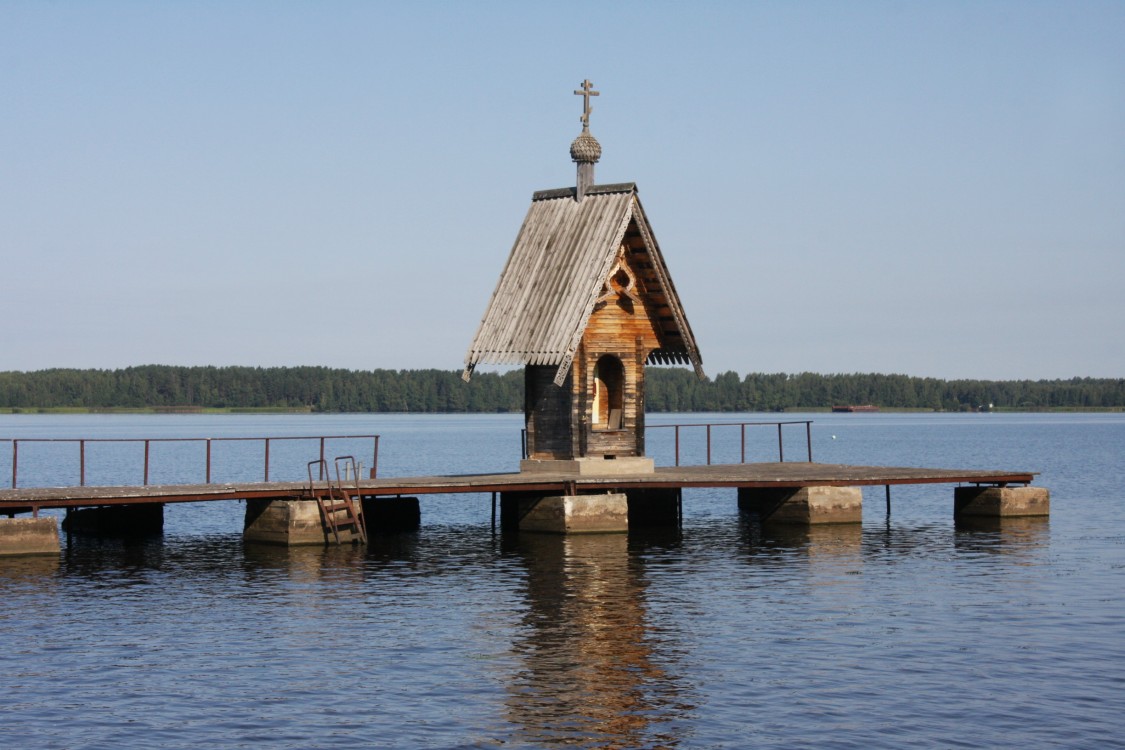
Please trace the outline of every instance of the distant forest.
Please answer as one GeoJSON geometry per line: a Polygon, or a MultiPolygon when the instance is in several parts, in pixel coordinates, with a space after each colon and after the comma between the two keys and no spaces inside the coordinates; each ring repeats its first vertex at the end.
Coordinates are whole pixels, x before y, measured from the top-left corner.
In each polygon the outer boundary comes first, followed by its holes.
{"type": "MultiPolygon", "coordinates": [[[[190,411],[209,408],[246,409],[298,409],[319,412],[417,412],[422,413],[523,412],[523,373],[517,370],[501,374],[478,371],[468,384],[460,379],[459,372],[432,369],[357,371],[319,367],[184,367],[151,365],[112,370],[53,369],[30,372],[0,372],[0,410],[147,408],[190,411]]],[[[1067,380],[1011,381],[950,380],[879,374],[774,374],[726,372],[702,381],[686,369],[652,367],[647,370],[647,412],[761,412],[821,408],[849,404],[872,404],[882,408],[962,411],[986,408],[1026,410],[1055,409],[1105,409],[1125,407],[1125,379],[1072,378],[1067,380]]]]}

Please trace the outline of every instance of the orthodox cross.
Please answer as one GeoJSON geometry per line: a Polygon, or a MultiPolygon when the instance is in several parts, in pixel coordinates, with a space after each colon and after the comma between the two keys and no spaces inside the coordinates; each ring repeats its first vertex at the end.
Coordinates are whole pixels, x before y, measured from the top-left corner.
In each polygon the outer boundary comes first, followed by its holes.
{"type": "Polygon", "coordinates": [[[584,100],[584,109],[582,117],[580,119],[583,125],[584,130],[589,128],[589,116],[592,110],[590,103],[590,96],[599,96],[600,92],[592,90],[592,84],[588,79],[583,82],[581,90],[575,90],[573,94],[583,96],[584,100]]]}

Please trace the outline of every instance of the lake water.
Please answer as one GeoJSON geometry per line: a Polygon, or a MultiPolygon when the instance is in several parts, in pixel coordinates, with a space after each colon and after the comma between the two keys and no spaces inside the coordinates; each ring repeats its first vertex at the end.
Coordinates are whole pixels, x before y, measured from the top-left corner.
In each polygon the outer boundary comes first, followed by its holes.
{"type": "MultiPolygon", "coordinates": [[[[889,519],[882,487],[866,489],[863,525],[805,530],[765,529],[740,521],[733,490],[685,492],[683,530],[590,537],[493,536],[489,495],[422,497],[423,528],[418,533],[374,538],[369,548],[281,549],[243,545],[240,502],[167,506],[164,537],[140,542],[73,538],[56,557],[0,560],[0,746],[7,748],[657,748],[788,748],[1125,747],[1125,414],[1030,414],[811,414],[814,459],[825,462],[1033,470],[1052,492],[1052,517],[964,527],[953,524],[951,486],[894,487],[889,519]]],[[[189,437],[381,434],[380,476],[515,470],[519,456],[520,417],[376,415],[164,416],[0,415],[0,437],[189,437]]],[[[20,444],[20,485],[75,482],[73,444],[20,444]]],[[[141,458],[134,443],[87,455],[88,471],[102,480],[138,481],[141,458]]],[[[153,458],[153,481],[197,481],[200,448],[178,455],[170,450],[153,458]]],[[[216,456],[216,481],[261,473],[261,454],[216,456]]],[[[287,455],[280,447],[271,457],[272,478],[301,478],[311,447],[287,455]]],[[[751,428],[747,460],[774,460],[777,432],[751,428]]],[[[649,423],[766,420],[766,415],[656,415],[649,423]]],[[[663,464],[671,463],[670,430],[653,429],[648,452],[663,464]]],[[[737,430],[715,433],[715,460],[737,459],[737,430]]],[[[804,428],[786,434],[786,457],[803,458],[804,428]]],[[[701,457],[702,432],[683,436],[685,454],[701,457]]],[[[0,443],[0,478],[11,464],[10,443],[0,443]]]]}

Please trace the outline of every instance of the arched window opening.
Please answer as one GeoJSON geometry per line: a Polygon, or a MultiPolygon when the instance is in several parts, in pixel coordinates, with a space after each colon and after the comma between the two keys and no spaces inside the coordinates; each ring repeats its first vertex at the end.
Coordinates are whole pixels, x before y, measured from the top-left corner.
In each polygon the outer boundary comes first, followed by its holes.
{"type": "Polygon", "coordinates": [[[618,430],[622,428],[624,391],[624,368],[620,359],[612,355],[604,355],[597,360],[594,370],[594,406],[592,420],[594,427],[598,429],[618,430]]]}

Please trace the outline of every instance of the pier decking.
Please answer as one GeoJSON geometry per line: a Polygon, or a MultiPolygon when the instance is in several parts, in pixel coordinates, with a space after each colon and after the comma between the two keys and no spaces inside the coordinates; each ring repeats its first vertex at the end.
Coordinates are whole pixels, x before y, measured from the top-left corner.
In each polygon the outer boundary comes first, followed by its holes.
{"type": "MultiPolygon", "coordinates": [[[[658,467],[652,474],[612,476],[580,476],[545,473],[504,473],[368,479],[358,481],[358,494],[371,497],[532,491],[546,493],[581,494],[638,489],[701,488],[752,488],[849,487],[931,484],[1024,485],[1031,483],[1037,473],[1028,471],[862,466],[805,462],[776,462],[668,467],[658,467]]],[[[0,490],[0,514],[46,509],[166,503],[222,501],[241,499],[310,499],[308,482],[247,482],[243,483],[101,487],[16,488],[0,490]]]]}

